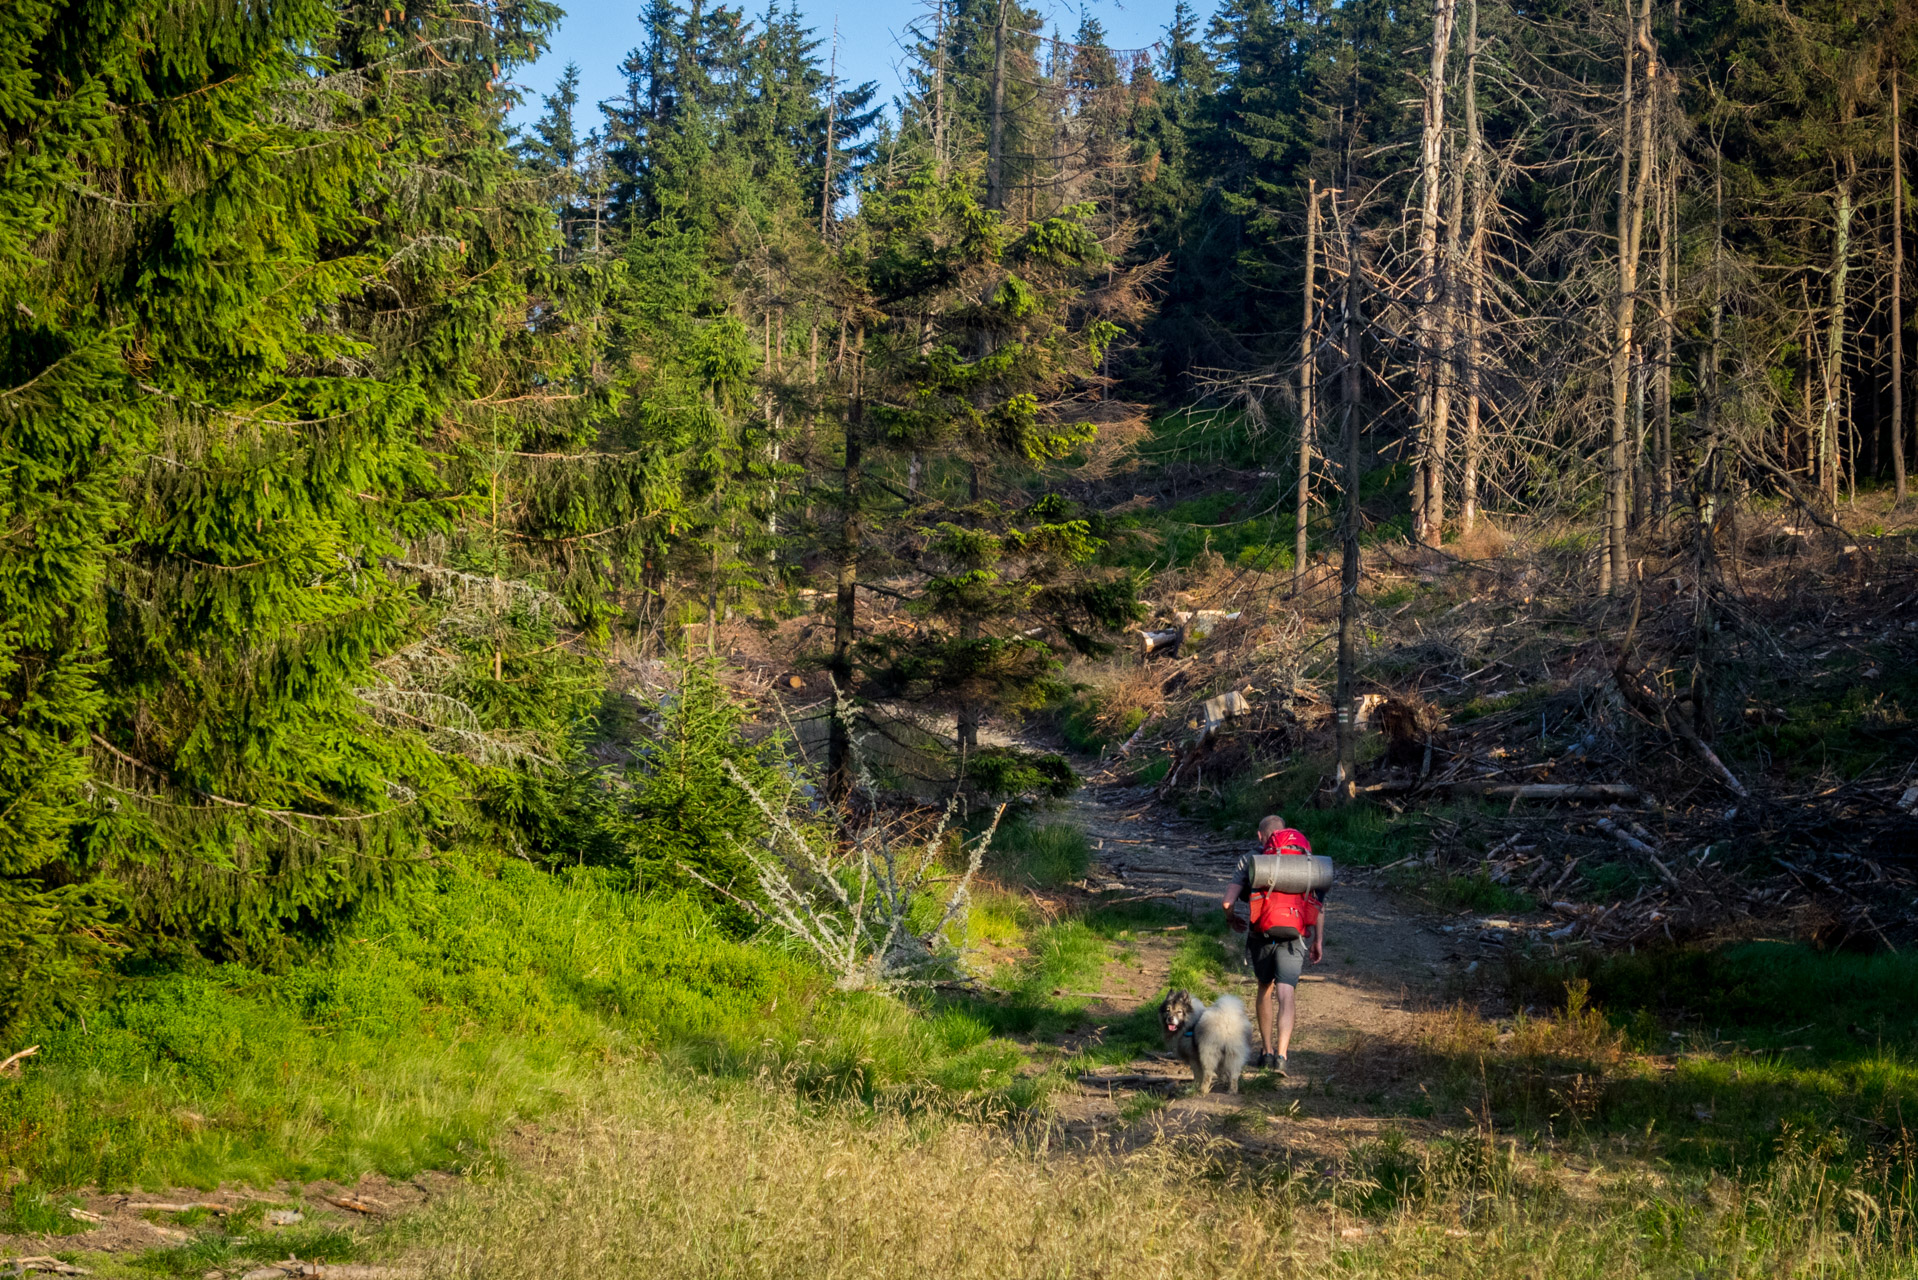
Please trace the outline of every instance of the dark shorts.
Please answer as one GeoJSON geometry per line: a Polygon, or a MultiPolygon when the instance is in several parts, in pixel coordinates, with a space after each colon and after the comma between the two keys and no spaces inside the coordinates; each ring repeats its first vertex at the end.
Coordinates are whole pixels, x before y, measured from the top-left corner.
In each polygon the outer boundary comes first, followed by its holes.
{"type": "Polygon", "coordinates": [[[1293,986],[1298,984],[1304,965],[1308,945],[1304,939],[1281,941],[1267,939],[1256,932],[1247,934],[1247,951],[1258,983],[1262,986],[1275,982],[1293,986]]]}

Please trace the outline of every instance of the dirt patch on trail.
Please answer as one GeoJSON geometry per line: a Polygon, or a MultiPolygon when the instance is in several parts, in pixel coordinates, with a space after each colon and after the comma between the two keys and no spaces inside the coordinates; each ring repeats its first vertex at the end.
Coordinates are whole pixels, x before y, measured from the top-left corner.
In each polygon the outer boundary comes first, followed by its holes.
{"type": "Polygon", "coordinates": [[[287,1246],[318,1229],[357,1234],[444,1198],[461,1180],[453,1174],[429,1171],[405,1180],[369,1174],[350,1184],[327,1181],[277,1184],[267,1189],[223,1188],[212,1192],[178,1188],[160,1192],[100,1192],[83,1189],[58,1198],[68,1219],[77,1230],[55,1234],[0,1235],[0,1259],[60,1253],[124,1254],[183,1247],[208,1234],[226,1235],[237,1223],[245,1222],[247,1255],[268,1263],[287,1254],[287,1246]]]}

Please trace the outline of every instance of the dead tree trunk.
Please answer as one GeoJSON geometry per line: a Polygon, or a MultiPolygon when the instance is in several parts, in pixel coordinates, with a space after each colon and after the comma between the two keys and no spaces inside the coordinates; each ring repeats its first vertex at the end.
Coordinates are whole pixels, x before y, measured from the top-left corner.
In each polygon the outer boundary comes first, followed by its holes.
{"type": "Polygon", "coordinates": [[[1890,299],[1891,350],[1890,371],[1890,445],[1896,503],[1903,504],[1907,497],[1907,481],[1904,420],[1903,329],[1902,281],[1904,269],[1904,187],[1901,138],[1900,67],[1894,59],[1891,74],[1891,142],[1893,181],[1892,204],[1892,257],[1890,299]]]}
{"type": "Polygon", "coordinates": [[[1482,140],[1476,101],[1476,65],[1478,53],[1478,0],[1470,0],[1463,110],[1466,130],[1465,167],[1471,192],[1470,202],[1472,229],[1465,266],[1469,282],[1464,320],[1463,384],[1466,398],[1460,502],[1460,532],[1470,534],[1477,522],[1479,473],[1482,449],[1481,402],[1482,322],[1485,258],[1487,188],[1482,140]]]}
{"type": "Polygon", "coordinates": [[[1717,575],[1716,531],[1722,457],[1720,398],[1725,288],[1723,253],[1724,241],[1724,195],[1722,151],[1714,138],[1714,232],[1710,280],[1711,300],[1709,345],[1702,357],[1699,384],[1699,456],[1691,476],[1693,517],[1694,589],[1694,637],[1691,682],[1694,727],[1705,739],[1712,736],[1710,719],[1713,633],[1712,587],[1717,575]]]}
{"type": "Polygon", "coordinates": [[[946,0],[934,0],[936,8],[935,25],[936,52],[934,65],[933,112],[933,152],[936,179],[943,181],[947,170],[946,45],[946,0]]]}
{"type": "Polygon", "coordinates": [[[1354,220],[1348,215],[1340,218],[1346,266],[1345,293],[1341,321],[1343,372],[1342,419],[1342,466],[1341,576],[1337,676],[1338,760],[1335,788],[1340,799],[1350,800],[1356,797],[1357,695],[1354,678],[1359,624],[1360,540],[1361,527],[1360,492],[1362,473],[1360,433],[1363,416],[1363,270],[1354,220]]]}
{"type": "Polygon", "coordinates": [[[1420,163],[1422,203],[1418,242],[1420,305],[1417,321],[1419,391],[1412,521],[1415,535],[1422,544],[1437,545],[1442,533],[1444,494],[1444,460],[1449,424],[1450,381],[1446,374],[1446,349],[1450,342],[1444,321],[1444,290],[1439,252],[1440,176],[1445,119],[1446,65],[1455,22],[1456,0],[1433,0],[1432,42],[1426,91],[1420,163]]]}
{"type": "Polygon", "coordinates": [[[1676,318],[1675,266],[1677,219],[1677,180],[1676,157],[1668,152],[1659,189],[1659,348],[1656,381],[1654,484],[1651,515],[1656,528],[1664,530],[1673,493],[1672,408],[1676,318]]]}
{"type": "MultiPolygon", "coordinates": [[[[1650,0],[1643,0],[1642,9],[1626,38],[1623,78],[1617,226],[1617,290],[1611,353],[1611,423],[1606,466],[1606,525],[1599,587],[1606,593],[1623,591],[1629,579],[1628,512],[1630,503],[1629,464],[1632,371],[1638,270],[1641,250],[1646,188],[1643,160],[1649,156],[1652,116],[1648,101],[1642,108],[1636,99],[1635,66],[1641,49],[1645,57],[1645,79],[1648,85],[1657,77],[1658,66],[1650,36],[1650,0]],[[1641,162],[1634,173],[1634,149],[1641,162]]],[[[1626,14],[1631,17],[1631,0],[1626,0],[1626,14]]]]}
{"type": "Polygon", "coordinates": [[[1832,272],[1830,320],[1823,365],[1823,405],[1819,420],[1817,437],[1821,490],[1828,509],[1835,509],[1838,499],[1838,437],[1841,415],[1840,395],[1846,336],[1846,294],[1850,247],[1850,227],[1853,211],[1849,176],[1842,176],[1838,183],[1832,272]]]}
{"type": "Polygon", "coordinates": [[[1318,195],[1315,179],[1309,179],[1303,290],[1301,360],[1299,376],[1300,430],[1295,526],[1293,593],[1299,593],[1308,553],[1308,529],[1313,447],[1317,431],[1314,336],[1315,278],[1318,222],[1318,195]]]}
{"type": "Polygon", "coordinates": [[[986,174],[986,205],[988,209],[1002,211],[1005,207],[1003,163],[1004,159],[1004,127],[1006,0],[1001,0],[993,33],[993,64],[990,86],[988,152],[986,174]]]}
{"type": "MultiPolygon", "coordinates": [[[[828,753],[828,795],[840,801],[851,793],[853,770],[851,728],[838,703],[851,695],[855,636],[857,576],[862,538],[863,393],[859,360],[855,357],[845,426],[838,569],[836,584],[834,643],[830,669],[835,688],[835,708],[830,723],[828,753]]],[[[863,349],[863,331],[859,345],[863,349]]]]}

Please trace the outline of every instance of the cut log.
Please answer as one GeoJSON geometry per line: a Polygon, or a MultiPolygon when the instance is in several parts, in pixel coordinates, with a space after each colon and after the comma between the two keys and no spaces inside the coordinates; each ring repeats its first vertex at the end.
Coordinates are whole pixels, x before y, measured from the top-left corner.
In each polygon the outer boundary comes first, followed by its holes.
{"type": "Polygon", "coordinates": [[[1458,782],[1453,789],[1478,793],[1490,799],[1510,799],[1526,801],[1636,801],[1639,797],[1639,791],[1631,785],[1606,783],[1584,784],[1559,784],[1543,783],[1483,785],[1458,782]]]}
{"type": "Polygon", "coordinates": [[[1204,725],[1200,741],[1212,738],[1231,719],[1250,714],[1253,706],[1241,691],[1231,691],[1206,700],[1203,705],[1204,725]]]}
{"type": "Polygon", "coordinates": [[[1184,636],[1182,627],[1163,630],[1143,630],[1139,632],[1143,640],[1143,652],[1148,657],[1155,653],[1164,653],[1172,656],[1176,655],[1184,636]]]}

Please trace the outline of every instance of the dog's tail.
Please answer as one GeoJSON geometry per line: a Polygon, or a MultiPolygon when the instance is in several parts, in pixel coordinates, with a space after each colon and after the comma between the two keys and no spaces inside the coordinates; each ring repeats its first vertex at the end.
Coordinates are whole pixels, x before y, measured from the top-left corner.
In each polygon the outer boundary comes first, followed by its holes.
{"type": "Polygon", "coordinates": [[[1235,1078],[1245,1067],[1250,1058],[1252,1049],[1252,1025],[1243,1002],[1238,997],[1223,993],[1209,1009],[1209,1016],[1219,1021],[1223,1047],[1221,1069],[1229,1078],[1235,1078]]]}
{"type": "Polygon", "coordinates": [[[1229,994],[1223,994],[1209,1007],[1223,1018],[1235,1021],[1242,1025],[1249,1025],[1247,1011],[1242,1001],[1236,996],[1229,994]]]}

